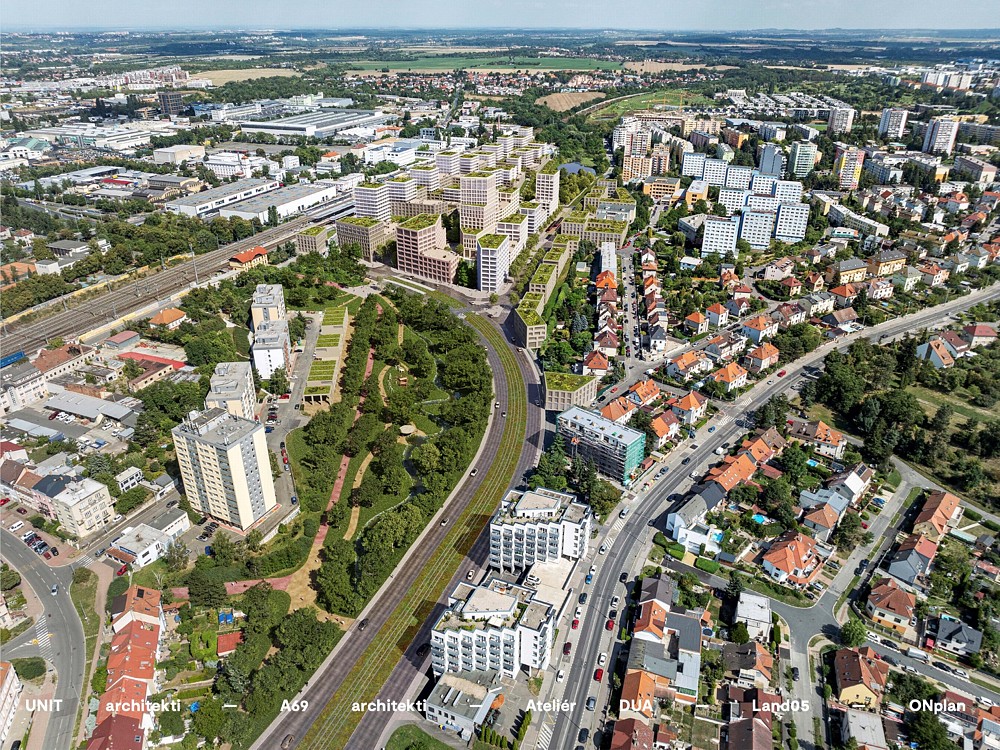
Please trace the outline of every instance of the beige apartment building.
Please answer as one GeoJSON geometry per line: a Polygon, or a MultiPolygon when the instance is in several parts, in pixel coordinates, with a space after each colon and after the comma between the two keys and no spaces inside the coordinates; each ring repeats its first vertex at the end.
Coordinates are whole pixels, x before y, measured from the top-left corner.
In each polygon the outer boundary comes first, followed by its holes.
{"type": "Polygon", "coordinates": [[[287,313],[282,286],[278,284],[259,284],[256,288],[251,305],[251,315],[254,332],[258,329],[263,322],[285,321],[287,313]]]}
{"type": "Polygon", "coordinates": [[[340,248],[353,243],[361,246],[362,256],[365,260],[370,262],[374,261],[377,251],[390,241],[391,235],[386,223],[375,218],[364,216],[355,216],[337,219],[337,243],[340,248]]]}
{"type": "Polygon", "coordinates": [[[251,364],[247,362],[222,362],[217,365],[210,381],[210,389],[205,401],[206,409],[220,408],[237,417],[249,420],[255,419],[256,393],[251,364]]]}
{"type": "Polygon", "coordinates": [[[276,501],[264,431],[262,424],[234,416],[219,408],[212,408],[200,413],[196,412],[172,430],[184,491],[191,505],[196,511],[243,530],[250,528],[275,507],[276,501]]]}
{"type": "Polygon", "coordinates": [[[396,229],[397,257],[397,268],[401,271],[441,283],[453,283],[458,266],[458,256],[447,248],[446,233],[439,215],[428,215],[424,214],[412,218],[400,224],[396,229]]]}

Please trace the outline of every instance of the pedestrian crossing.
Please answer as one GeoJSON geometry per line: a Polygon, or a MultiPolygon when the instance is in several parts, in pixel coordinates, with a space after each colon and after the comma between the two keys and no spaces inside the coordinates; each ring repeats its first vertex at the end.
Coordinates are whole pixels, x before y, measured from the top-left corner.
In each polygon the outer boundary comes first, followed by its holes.
{"type": "Polygon", "coordinates": [[[535,745],[535,750],[548,750],[553,734],[555,722],[548,716],[540,728],[535,745]]]}
{"type": "Polygon", "coordinates": [[[721,427],[733,421],[733,416],[727,413],[722,415],[718,420],[717,425],[721,427]]]}
{"type": "Polygon", "coordinates": [[[47,661],[52,662],[52,646],[48,631],[47,618],[40,618],[35,626],[35,638],[39,651],[39,655],[47,661]]]}
{"type": "Polygon", "coordinates": [[[746,396],[735,403],[739,406],[743,406],[743,407],[747,406],[751,403],[752,399],[750,396],[746,396]]]}
{"type": "Polygon", "coordinates": [[[623,528],[625,524],[625,520],[619,516],[611,528],[608,536],[615,534],[623,528]]]}

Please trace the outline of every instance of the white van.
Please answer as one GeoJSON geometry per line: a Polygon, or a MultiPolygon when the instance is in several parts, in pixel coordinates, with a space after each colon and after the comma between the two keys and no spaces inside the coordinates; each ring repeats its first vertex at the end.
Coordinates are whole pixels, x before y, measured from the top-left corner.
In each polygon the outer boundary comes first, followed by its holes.
{"type": "Polygon", "coordinates": [[[8,530],[13,533],[21,529],[25,525],[23,521],[17,521],[10,526],[8,530]]]}

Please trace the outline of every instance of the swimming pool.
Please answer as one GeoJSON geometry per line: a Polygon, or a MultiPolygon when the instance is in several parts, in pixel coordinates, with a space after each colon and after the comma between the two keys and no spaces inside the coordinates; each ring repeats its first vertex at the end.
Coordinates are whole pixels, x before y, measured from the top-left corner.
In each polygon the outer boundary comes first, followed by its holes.
{"type": "Polygon", "coordinates": [[[724,532],[716,532],[710,536],[712,540],[717,543],[722,543],[724,536],[724,532]]]}
{"type": "Polygon", "coordinates": [[[760,524],[764,524],[768,521],[767,517],[759,513],[757,513],[752,516],[753,520],[760,524]]]}
{"type": "Polygon", "coordinates": [[[819,466],[819,462],[814,459],[808,459],[807,461],[807,465],[813,467],[819,466]]]}

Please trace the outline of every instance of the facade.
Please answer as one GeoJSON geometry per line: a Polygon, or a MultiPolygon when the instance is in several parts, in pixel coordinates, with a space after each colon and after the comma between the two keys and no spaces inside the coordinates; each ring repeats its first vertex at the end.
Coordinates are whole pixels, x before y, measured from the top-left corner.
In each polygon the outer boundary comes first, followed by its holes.
{"type": "Polygon", "coordinates": [[[848,133],[852,130],[856,112],[854,109],[847,107],[835,107],[830,108],[828,119],[827,135],[832,135],[842,133],[848,133]]]}
{"type": "Polygon", "coordinates": [[[281,284],[258,284],[252,299],[250,312],[254,332],[263,322],[285,321],[287,312],[281,284]]]}
{"type": "Polygon", "coordinates": [[[505,282],[512,259],[510,242],[507,236],[500,234],[485,234],[477,237],[477,288],[481,291],[493,293],[498,293],[505,282]]]}
{"type": "Polygon", "coordinates": [[[436,677],[446,673],[494,670],[509,678],[514,678],[521,669],[546,669],[550,663],[555,627],[555,609],[549,604],[535,599],[535,591],[497,579],[490,579],[477,586],[462,583],[449,595],[446,609],[431,631],[431,657],[432,671],[436,677]]]}
{"type": "Polygon", "coordinates": [[[719,254],[723,256],[736,253],[736,244],[740,234],[740,224],[741,220],[739,215],[727,218],[717,217],[707,217],[703,225],[704,231],[701,249],[701,253],[703,257],[711,253],[719,254]]]}
{"type": "Polygon", "coordinates": [[[19,704],[23,686],[11,663],[6,661],[0,661],[0,745],[6,746],[7,737],[19,704]]]}
{"type": "Polygon", "coordinates": [[[440,216],[423,214],[412,218],[400,224],[396,230],[397,254],[397,267],[402,271],[440,283],[451,284],[454,280],[459,260],[457,255],[446,249],[447,245],[445,230],[441,222],[440,216]]]}
{"type": "Polygon", "coordinates": [[[360,217],[369,217],[387,224],[391,218],[391,201],[389,185],[382,183],[362,183],[354,187],[355,214],[360,217]]]}
{"type": "Polygon", "coordinates": [[[210,380],[210,388],[205,400],[206,409],[220,408],[237,417],[249,420],[254,420],[256,405],[256,389],[250,362],[224,362],[218,364],[210,380]]]}
{"type": "Polygon", "coordinates": [[[358,216],[341,218],[336,221],[337,241],[338,246],[342,248],[351,244],[360,245],[362,256],[366,261],[371,262],[375,260],[377,251],[391,240],[392,236],[387,224],[382,221],[371,216],[358,216]]]}
{"type": "Polygon", "coordinates": [[[901,140],[907,122],[908,111],[904,109],[894,108],[885,108],[882,112],[878,128],[878,135],[889,140],[901,140]]]}
{"type": "Polygon", "coordinates": [[[326,253],[330,232],[327,227],[317,225],[306,229],[295,235],[296,248],[297,254],[320,253],[326,253]]]}
{"type": "Polygon", "coordinates": [[[276,501],[263,425],[234,416],[221,409],[216,408],[193,414],[172,430],[184,491],[193,508],[205,515],[244,530],[252,526],[275,507],[276,501]]]}
{"type": "Polygon", "coordinates": [[[598,471],[625,485],[629,484],[633,473],[644,458],[645,434],[603,418],[600,414],[574,406],[557,417],[557,429],[566,441],[571,455],[579,455],[594,462],[598,471]]]}
{"type": "Polygon", "coordinates": [[[499,570],[520,571],[539,563],[553,562],[563,557],[576,560],[586,555],[592,522],[589,506],[578,502],[573,495],[542,488],[522,492],[513,490],[508,493],[490,522],[490,566],[499,570]]]}
{"type": "Polygon", "coordinates": [[[893,578],[883,578],[873,584],[865,605],[865,610],[875,623],[891,629],[902,635],[906,635],[911,619],[914,615],[916,600],[915,596],[901,587],[893,578]]]}
{"type": "Polygon", "coordinates": [[[262,379],[270,379],[276,370],[288,367],[291,346],[287,322],[281,319],[273,321],[264,321],[255,329],[252,350],[254,366],[262,379]]]}
{"type": "MultiPolygon", "coordinates": [[[[574,375],[547,372],[543,374],[545,391],[545,410],[564,411],[573,406],[587,407],[597,399],[598,378],[589,372],[579,375],[574,375]]],[[[602,358],[604,363],[603,368],[607,372],[607,359],[599,352],[595,351],[590,353],[595,358],[602,358]]],[[[584,370],[592,369],[585,365],[584,370]]]]}
{"type": "Polygon", "coordinates": [[[955,143],[959,130],[959,122],[949,117],[936,117],[931,120],[926,129],[921,150],[926,153],[950,155],[953,151],[955,143]]]}
{"type": "Polygon", "coordinates": [[[109,524],[114,513],[114,504],[107,486],[92,479],[58,474],[52,474],[41,478],[31,489],[37,502],[33,503],[26,498],[26,504],[36,508],[43,515],[57,520],[65,531],[81,539],[103,530],[109,524]]]}
{"type": "Polygon", "coordinates": [[[791,147],[788,168],[789,173],[795,177],[800,178],[807,176],[814,169],[818,152],[816,144],[809,141],[796,141],[791,147]]]}
{"type": "Polygon", "coordinates": [[[168,202],[164,206],[166,210],[194,217],[215,212],[228,205],[278,189],[281,185],[277,180],[266,178],[259,179],[243,179],[233,183],[229,183],[168,202]]]}
{"type": "Polygon", "coordinates": [[[834,171],[838,180],[838,187],[842,190],[854,190],[858,188],[865,156],[865,152],[860,148],[844,146],[838,146],[834,164],[834,171]]]}

